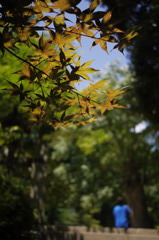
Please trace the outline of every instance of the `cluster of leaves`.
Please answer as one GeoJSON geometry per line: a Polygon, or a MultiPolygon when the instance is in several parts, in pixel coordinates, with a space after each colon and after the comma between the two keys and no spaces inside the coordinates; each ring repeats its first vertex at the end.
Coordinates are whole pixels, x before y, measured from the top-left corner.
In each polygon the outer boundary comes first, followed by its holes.
{"type": "Polygon", "coordinates": [[[81,64],[80,57],[77,53],[77,47],[74,42],[81,44],[81,36],[92,38],[92,47],[99,44],[102,49],[107,52],[107,42],[117,43],[115,47],[122,51],[125,46],[129,45],[131,40],[136,34],[130,30],[125,33],[116,27],[111,17],[113,12],[95,11],[101,1],[99,0],[94,0],[86,10],[82,11],[77,6],[82,0],[38,0],[8,1],[0,0],[1,7],[0,26],[0,49],[2,53],[8,52],[20,60],[23,65],[23,69],[20,68],[16,73],[20,75],[18,82],[11,81],[7,81],[8,86],[4,88],[8,90],[12,93],[10,94],[19,96],[21,101],[29,113],[31,122],[46,122],[53,125],[56,129],[59,125],[66,126],[71,123],[84,123],[88,121],[94,121],[96,114],[96,109],[101,109],[102,114],[107,110],[120,107],[116,102],[117,98],[123,92],[119,90],[115,91],[105,92],[103,100],[99,102],[98,91],[105,82],[101,81],[91,86],[83,92],[78,92],[74,83],[84,80],[90,80],[89,74],[98,71],[90,67],[91,61],[81,64]],[[19,43],[28,45],[32,50],[32,54],[28,54],[24,60],[19,54],[20,50],[19,43]],[[75,24],[66,17],[71,15],[75,17],[75,24]]]}

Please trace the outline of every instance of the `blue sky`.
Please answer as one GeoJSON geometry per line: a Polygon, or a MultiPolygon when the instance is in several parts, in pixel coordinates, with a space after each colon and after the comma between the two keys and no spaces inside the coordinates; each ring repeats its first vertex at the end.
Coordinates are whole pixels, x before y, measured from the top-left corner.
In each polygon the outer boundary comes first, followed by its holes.
{"type": "MultiPolygon", "coordinates": [[[[92,39],[86,38],[88,37],[83,37],[82,43],[82,47],[79,50],[79,52],[82,56],[82,61],[85,61],[94,60],[94,61],[91,66],[99,70],[103,70],[105,67],[107,65],[112,62],[116,60],[119,60],[121,63],[121,65],[125,65],[128,64],[128,61],[124,53],[124,56],[122,53],[115,49],[112,51],[111,51],[114,45],[115,44],[109,43],[108,42],[108,46],[109,54],[108,54],[99,47],[98,45],[94,47],[90,50],[90,48],[92,44],[92,39]]],[[[78,7],[83,10],[87,8],[89,8],[88,7],[90,3],[86,0],[82,0],[78,7]]],[[[106,7],[99,6],[97,9],[97,10],[102,11],[106,11],[106,7]]]]}
{"type": "Polygon", "coordinates": [[[111,51],[114,45],[110,43],[108,43],[109,54],[108,54],[99,47],[98,45],[94,47],[90,50],[90,49],[92,42],[93,41],[87,38],[85,36],[82,41],[82,46],[83,47],[79,48],[79,52],[82,57],[82,61],[86,62],[84,61],[94,60],[94,61],[91,66],[99,70],[103,70],[105,67],[107,65],[112,62],[116,60],[120,60],[118,61],[121,62],[121,65],[126,65],[128,62],[125,55],[122,54],[122,53],[115,49],[112,51],[111,51]]]}
{"type": "MultiPolygon", "coordinates": [[[[116,49],[112,50],[115,44],[111,43],[108,43],[108,50],[109,54],[108,54],[97,45],[91,49],[90,49],[92,45],[93,40],[87,37],[83,37],[82,40],[82,46],[79,48],[78,53],[82,56],[81,60],[82,62],[86,62],[91,60],[95,60],[94,61],[91,66],[92,67],[96,69],[102,71],[100,72],[105,72],[107,66],[116,60],[120,62],[121,66],[124,66],[128,64],[128,60],[125,53],[123,54],[116,49]]],[[[89,7],[90,3],[90,2],[86,0],[82,0],[80,4],[77,6],[82,10],[84,10],[89,7]]],[[[90,83],[88,81],[84,81],[84,82],[77,84],[77,88],[80,89],[81,89],[87,86],[90,83]]],[[[106,7],[100,6],[95,10],[98,11],[105,11],[107,10],[106,7]]],[[[73,16],[71,15],[70,14],[68,18],[70,18],[73,16]]]]}

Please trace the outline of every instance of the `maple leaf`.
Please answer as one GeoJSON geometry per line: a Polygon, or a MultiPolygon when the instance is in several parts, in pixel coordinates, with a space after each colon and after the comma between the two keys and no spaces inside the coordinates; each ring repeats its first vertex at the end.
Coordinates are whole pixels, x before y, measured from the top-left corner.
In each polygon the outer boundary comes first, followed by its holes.
{"type": "Polygon", "coordinates": [[[38,13],[38,11],[43,13],[43,12],[47,13],[45,12],[52,12],[52,9],[50,5],[50,1],[44,1],[40,0],[42,1],[39,0],[37,1],[35,1],[35,11],[37,11],[38,13]]]}
{"type": "Polygon", "coordinates": [[[96,72],[99,71],[93,68],[89,67],[92,62],[93,61],[89,61],[80,66],[76,72],[76,74],[80,75],[82,77],[86,80],[90,80],[90,76],[89,78],[88,74],[91,74],[96,72]]]}
{"type": "Polygon", "coordinates": [[[110,37],[111,36],[104,36],[101,38],[96,38],[92,44],[91,48],[97,45],[98,43],[100,45],[101,49],[102,49],[106,52],[108,53],[107,46],[107,41],[109,41],[110,37]]]}
{"type": "Polygon", "coordinates": [[[56,9],[60,9],[62,11],[67,10],[72,7],[71,6],[71,5],[69,0],[59,0],[55,1],[53,6],[55,10],[56,9]]]}
{"type": "Polygon", "coordinates": [[[89,7],[89,10],[92,12],[98,7],[101,2],[101,0],[93,0],[89,7]]]}
{"type": "Polygon", "coordinates": [[[93,117],[88,120],[87,121],[88,123],[92,123],[96,120],[98,119],[94,117],[93,117]]]}
{"type": "Polygon", "coordinates": [[[112,16],[112,11],[108,11],[103,17],[103,20],[102,20],[105,25],[111,18],[112,16]]]}

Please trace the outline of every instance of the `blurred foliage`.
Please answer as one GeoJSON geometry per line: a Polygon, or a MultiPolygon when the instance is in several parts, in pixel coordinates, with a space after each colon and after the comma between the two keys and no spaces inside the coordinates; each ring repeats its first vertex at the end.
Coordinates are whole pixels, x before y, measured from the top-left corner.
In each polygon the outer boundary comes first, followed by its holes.
{"type": "Polygon", "coordinates": [[[19,240],[24,239],[29,239],[29,231],[31,230],[34,220],[32,212],[31,202],[30,202],[28,185],[25,181],[25,180],[10,176],[5,169],[1,166],[0,167],[0,196],[1,194],[0,203],[0,234],[2,239],[5,240],[10,240],[15,239],[19,240]]]}
{"type": "MultiPolygon", "coordinates": [[[[113,226],[112,209],[118,196],[124,196],[134,211],[134,219],[138,227],[159,226],[159,220],[158,214],[159,208],[158,182],[159,166],[158,162],[159,150],[159,135],[156,127],[158,123],[158,51],[158,34],[156,30],[158,23],[158,5],[156,1],[122,1],[106,1],[110,10],[115,6],[113,11],[108,11],[104,19],[110,23],[112,14],[118,19],[123,18],[123,14],[131,19],[117,23],[121,27],[142,21],[144,26],[135,44],[134,50],[130,49],[132,56],[135,72],[130,71],[128,67],[120,69],[118,62],[109,66],[106,72],[95,76],[95,83],[81,93],[88,97],[90,92],[101,104],[106,95],[108,101],[95,110],[88,98],[78,97],[79,92],[67,96],[73,106],[80,102],[82,110],[89,115],[94,114],[98,117],[97,121],[91,120],[93,124],[85,126],[77,126],[71,125],[65,129],[59,126],[64,122],[70,122],[74,114],[67,118],[65,100],[65,85],[60,70],[53,69],[57,79],[64,86],[62,96],[60,93],[60,108],[63,112],[59,118],[61,122],[58,126],[59,128],[55,133],[52,127],[42,121],[41,123],[33,126],[28,122],[30,111],[24,111],[24,106],[17,97],[2,89],[8,85],[8,81],[18,84],[20,74],[11,74],[18,70],[22,70],[22,66],[14,56],[5,53],[4,58],[0,57],[0,79],[2,83],[0,94],[1,99],[0,106],[0,192],[1,196],[0,203],[0,233],[4,240],[18,239],[25,238],[28,231],[34,228],[35,223],[46,224],[85,225],[89,227],[108,226],[113,226]],[[127,108],[110,111],[115,107],[119,107],[118,102],[127,108]],[[111,79],[113,90],[106,82],[111,79]],[[119,95],[125,92],[123,98],[119,95]],[[104,116],[98,115],[101,111],[104,116]],[[89,108],[86,106],[89,101],[89,108]],[[145,104],[143,109],[141,104],[145,104]]],[[[13,52],[25,60],[33,52],[27,45],[18,43],[13,52]]],[[[95,71],[87,67],[92,63],[88,62],[82,70],[81,61],[77,61],[71,71],[76,73],[80,69],[77,75],[95,71]]],[[[61,69],[73,60],[65,61],[68,56],[60,49],[56,57],[62,62],[61,69]]],[[[39,99],[35,99],[36,105],[40,100],[40,112],[35,112],[36,121],[43,110],[43,101],[40,94],[39,99]]],[[[42,35],[36,48],[46,46],[46,38],[42,35]]],[[[87,12],[78,12],[83,21],[87,16],[87,12]]],[[[106,45],[102,45],[101,41],[96,41],[93,45],[100,44],[106,51],[106,45]]],[[[60,87],[56,81],[55,88],[58,92],[60,87]]],[[[131,40],[131,34],[127,32],[127,40],[131,40]]],[[[119,50],[123,50],[123,45],[118,45],[119,50]]],[[[27,83],[23,82],[23,88],[27,87],[27,83]]],[[[32,112],[36,109],[37,105],[32,108],[32,112]]],[[[46,77],[40,75],[40,80],[46,77]]],[[[69,111],[70,115],[75,109],[69,111]]],[[[52,121],[57,123],[57,118],[52,121]]],[[[137,29],[133,29],[135,35],[137,29]]],[[[70,77],[68,70],[66,75],[70,77]]],[[[49,115],[49,109],[45,109],[49,115]]],[[[112,37],[108,40],[114,41],[112,37]]],[[[98,19],[96,23],[100,25],[98,19]]],[[[84,78],[89,78],[83,74],[84,78]]]]}
{"type": "MultiPolygon", "coordinates": [[[[102,76],[97,75],[95,78],[111,79],[114,88],[122,89],[126,92],[120,102],[127,108],[122,110],[106,112],[104,116],[99,118],[94,124],[87,126],[71,126],[66,129],[62,128],[54,132],[50,126],[46,125],[30,127],[24,123],[28,115],[24,115],[21,107],[15,99],[11,101],[11,96],[6,93],[2,93],[3,97],[0,107],[1,128],[0,135],[0,164],[4,167],[11,178],[20,179],[18,183],[15,180],[11,181],[13,188],[19,189],[29,190],[32,197],[31,205],[33,209],[32,212],[37,221],[39,221],[41,210],[40,200],[44,204],[45,218],[44,217],[45,224],[86,225],[89,227],[108,226],[113,227],[112,209],[118,196],[125,195],[125,191],[128,183],[133,182],[137,180],[137,186],[141,185],[144,192],[144,200],[148,205],[147,209],[151,217],[153,225],[158,225],[159,219],[156,211],[159,200],[157,193],[158,185],[158,147],[157,142],[158,136],[153,128],[152,124],[144,119],[143,115],[138,112],[139,105],[136,96],[132,87],[135,78],[128,68],[119,68],[118,62],[111,65],[102,76]],[[138,125],[144,121],[144,131],[138,132],[136,130],[138,125]],[[4,111],[4,106],[8,110],[4,111]],[[38,193],[34,190],[39,189],[38,193]]],[[[18,203],[21,207],[21,193],[18,189],[16,200],[13,207],[14,212],[13,216],[17,216],[16,207],[18,203]]],[[[8,203],[7,200],[2,200],[1,206],[8,203]]],[[[12,201],[12,196],[10,193],[8,201],[12,201]]],[[[28,224],[32,224],[32,220],[28,220],[28,224]]],[[[133,201],[132,207],[136,208],[133,201]]],[[[106,90],[110,89],[105,85],[106,90]]],[[[9,224],[9,219],[5,221],[9,224]]]]}
{"type": "MultiPolygon", "coordinates": [[[[136,198],[142,196],[142,200],[137,200],[143,205],[143,211],[140,207],[134,215],[136,220],[141,218],[137,224],[153,226],[152,224],[157,223],[158,219],[154,215],[155,204],[158,198],[146,190],[157,184],[157,177],[159,170],[157,159],[158,159],[158,148],[154,140],[158,137],[149,122],[144,121],[143,115],[138,113],[138,102],[133,90],[132,85],[135,80],[133,75],[128,68],[119,69],[118,64],[111,65],[107,75],[111,74],[111,78],[115,84],[117,77],[120,79],[116,84],[122,88],[127,90],[121,103],[127,108],[125,110],[106,113],[105,117],[101,118],[92,125],[88,127],[72,128],[55,132],[53,140],[54,150],[53,157],[59,163],[59,167],[55,168],[54,173],[62,178],[64,181],[69,183],[70,194],[71,198],[66,201],[66,204],[74,205],[78,212],[81,212],[82,215],[86,214],[94,216],[102,222],[103,217],[99,210],[105,207],[107,211],[105,218],[107,214],[111,216],[111,207],[115,204],[115,200],[119,195],[123,195],[126,191],[129,196],[129,202],[134,211],[137,209],[136,198]],[[91,214],[92,209],[98,209],[97,213],[91,214]],[[145,211],[145,216],[143,221],[142,212],[139,217],[140,212],[145,211]],[[142,125],[143,129],[137,130],[139,125],[142,125]],[[147,215],[147,209],[151,217],[151,221],[147,215]],[[133,198],[133,193],[138,195],[133,198]],[[137,193],[134,191],[140,191],[137,193]],[[148,207],[146,207],[146,201],[148,207]]],[[[112,223],[111,217],[108,217],[109,221],[112,223]]],[[[81,223],[86,220],[81,218],[81,223]]],[[[105,221],[108,226],[110,223],[105,221]]]]}
{"type": "Polygon", "coordinates": [[[158,96],[159,88],[159,43],[159,30],[158,32],[159,24],[159,4],[158,0],[144,0],[146,1],[138,0],[131,1],[123,0],[124,1],[116,0],[102,0],[103,4],[107,6],[108,10],[112,10],[112,14],[115,18],[119,20],[117,27],[125,29],[128,27],[140,24],[141,26],[138,37],[133,40],[133,47],[127,47],[129,57],[135,74],[135,82],[134,80],[135,93],[138,100],[139,108],[140,112],[144,112],[145,118],[148,118],[155,126],[158,130],[159,114],[159,100],[158,96]]]}

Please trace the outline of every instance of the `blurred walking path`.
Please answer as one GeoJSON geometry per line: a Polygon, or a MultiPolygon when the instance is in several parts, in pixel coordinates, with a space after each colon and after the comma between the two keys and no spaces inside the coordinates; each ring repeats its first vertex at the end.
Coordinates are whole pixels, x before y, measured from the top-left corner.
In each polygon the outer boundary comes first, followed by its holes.
{"type": "MultiPolygon", "coordinates": [[[[69,231],[68,236],[69,234],[73,236],[73,232],[80,236],[76,239],[78,240],[122,240],[159,240],[159,234],[158,230],[154,229],[150,229],[134,228],[129,228],[125,233],[125,229],[109,228],[95,229],[89,229],[89,232],[88,229],[85,227],[69,227],[69,231]]],[[[69,239],[69,240],[73,239],[72,237],[67,239],[69,239]]]]}
{"type": "Polygon", "coordinates": [[[53,226],[48,229],[49,231],[49,236],[50,234],[49,240],[159,240],[159,231],[155,229],[150,229],[134,228],[130,228],[125,231],[125,229],[111,228],[88,228],[85,226],[70,226],[62,228],[60,227],[55,227],[53,226]]]}

